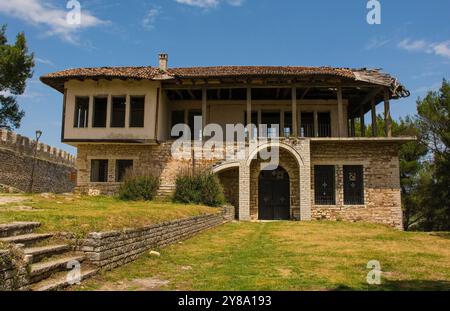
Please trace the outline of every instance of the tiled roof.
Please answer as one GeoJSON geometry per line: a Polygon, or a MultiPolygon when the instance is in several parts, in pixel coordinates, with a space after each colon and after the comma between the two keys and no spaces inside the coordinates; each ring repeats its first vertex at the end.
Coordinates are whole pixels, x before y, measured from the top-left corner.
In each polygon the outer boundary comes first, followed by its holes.
{"type": "Polygon", "coordinates": [[[278,77],[332,76],[350,79],[350,80],[366,82],[372,84],[390,87],[393,97],[404,97],[409,96],[409,92],[391,76],[376,69],[358,69],[323,67],[276,66],[216,66],[214,67],[201,67],[171,68],[164,72],[155,67],[109,67],[87,68],[70,69],[49,74],[41,77],[41,81],[50,86],[62,92],[64,82],[73,79],[132,79],[165,80],[196,78],[255,77],[278,77]]]}

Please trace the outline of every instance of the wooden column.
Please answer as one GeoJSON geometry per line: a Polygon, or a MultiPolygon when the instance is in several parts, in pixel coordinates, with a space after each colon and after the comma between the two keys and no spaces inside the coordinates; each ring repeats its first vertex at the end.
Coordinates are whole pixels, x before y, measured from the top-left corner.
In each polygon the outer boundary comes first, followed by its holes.
{"type": "Polygon", "coordinates": [[[248,138],[249,140],[253,138],[253,134],[251,126],[252,122],[252,117],[251,119],[252,113],[252,109],[251,100],[252,102],[251,95],[251,88],[249,87],[247,87],[247,93],[246,98],[247,102],[246,103],[247,107],[246,107],[247,125],[246,123],[248,134],[248,138]]]}
{"type": "Polygon", "coordinates": [[[355,119],[352,117],[350,120],[350,132],[351,137],[355,137],[356,136],[355,129],[355,119]]]}
{"type": "Polygon", "coordinates": [[[297,89],[294,85],[294,87],[292,87],[292,135],[293,137],[297,137],[298,135],[298,126],[297,117],[298,119],[297,112],[297,89]]]}
{"type": "Polygon", "coordinates": [[[112,105],[112,96],[110,93],[107,97],[107,109],[106,114],[107,112],[106,121],[106,128],[110,128],[111,127],[111,123],[112,105]]]}
{"type": "Polygon", "coordinates": [[[388,137],[392,137],[392,123],[390,111],[389,92],[387,89],[385,89],[384,94],[384,106],[385,124],[385,128],[386,136],[388,137]]]}
{"type": "Polygon", "coordinates": [[[366,135],[365,116],[364,112],[364,108],[362,105],[360,108],[360,135],[361,137],[365,137],[366,135]]]}
{"type": "Polygon", "coordinates": [[[318,137],[319,135],[319,131],[318,126],[319,128],[318,119],[318,113],[315,109],[313,116],[314,120],[314,137],[318,137]]]}
{"type": "Polygon", "coordinates": [[[204,86],[202,89],[202,134],[207,122],[207,90],[204,86]]]}
{"type": "Polygon", "coordinates": [[[337,91],[338,109],[338,135],[339,137],[343,137],[344,135],[344,126],[343,107],[342,88],[340,87],[339,86],[337,91]]]}
{"type": "Polygon", "coordinates": [[[372,135],[373,137],[377,137],[378,133],[377,126],[377,120],[376,109],[375,98],[372,98],[371,103],[371,109],[372,127],[372,135]]]}

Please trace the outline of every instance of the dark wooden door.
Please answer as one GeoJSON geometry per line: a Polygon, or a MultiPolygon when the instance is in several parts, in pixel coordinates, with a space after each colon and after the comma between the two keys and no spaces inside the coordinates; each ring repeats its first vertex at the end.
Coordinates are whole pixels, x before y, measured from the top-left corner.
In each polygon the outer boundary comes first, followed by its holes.
{"type": "Polygon", "coordinates": [[[272,171],[261,171],[259,178],[259,220],[290,220],[290,188],[289,177],[287,173],[283,168],[280,167],[272,171]]]}

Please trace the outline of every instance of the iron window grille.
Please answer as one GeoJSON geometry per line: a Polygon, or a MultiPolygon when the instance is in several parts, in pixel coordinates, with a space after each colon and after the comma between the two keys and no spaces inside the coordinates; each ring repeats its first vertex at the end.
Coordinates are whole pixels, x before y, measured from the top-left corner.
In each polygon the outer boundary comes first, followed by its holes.
{"type": "Polygon", "coordinates": [[[363,165],[347,165],[343,167],[344,181],[344,205],[364,205],[364,192],[363,169],[363,165]]]}
{"type": "Polygon", "coordinates": [[[336,192],[335,185],[335,167],[332,165],[318,165],[314,167],[314,176],[315,198],[315,204],[320,205],[335,205],[336,201],[335,192],[336,192]]]}

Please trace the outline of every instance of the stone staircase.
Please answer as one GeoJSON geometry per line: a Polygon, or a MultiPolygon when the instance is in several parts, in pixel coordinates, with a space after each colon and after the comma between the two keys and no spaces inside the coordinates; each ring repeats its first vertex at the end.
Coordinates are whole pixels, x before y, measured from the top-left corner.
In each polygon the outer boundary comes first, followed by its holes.
{"type": "Polygon", "coordinates": [[[18,222],[9,224],[0,224],[0,242],[14,244],[23,250],[25,260],[29,266],[29,271],[28,275],[29,281],[29,289],[33,291],[45,291],[61,289],[70,286],[67,276],[74,263],[79,263],[81,268],[80,275],[81,281],[95,274],[98,269],[85,262],[85,257],[84,253],[74,252],[72,248],[69,244],[51,244],[50,238],[54,236],[53,234],[43,234],[33,233],[34,230],[40,226],[40,223],[34,222],[18,222]]]}

